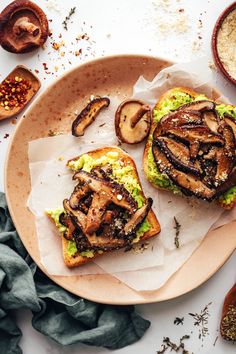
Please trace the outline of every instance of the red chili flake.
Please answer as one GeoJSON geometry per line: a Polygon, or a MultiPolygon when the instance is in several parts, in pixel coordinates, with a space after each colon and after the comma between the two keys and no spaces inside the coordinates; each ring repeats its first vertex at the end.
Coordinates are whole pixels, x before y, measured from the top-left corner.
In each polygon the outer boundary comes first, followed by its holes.
{"type": "Polygon", "coordinates": [[[48,70],[47,64],[45,63],[43,63],[44,70],[48,70]]]}
{"type": "Polygon", "coordinates": [[[40,71],[36,69],[34,70],[36,74],[40,73],[38,72],[40,71]]]}
{"type": "Polygon", "coordinates": [[[16,76],[13,78],[7,79],[3,81],[0,85],[0,105],[7,111],[16,107],[22,107],[26,101],[28,92],[31,88],[31,83],[28,81],[20,77],[16,76]]]}

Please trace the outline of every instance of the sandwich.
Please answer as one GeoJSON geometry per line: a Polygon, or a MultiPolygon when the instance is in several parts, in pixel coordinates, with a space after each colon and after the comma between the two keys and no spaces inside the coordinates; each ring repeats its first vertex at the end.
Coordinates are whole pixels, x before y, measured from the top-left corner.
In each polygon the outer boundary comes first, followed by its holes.
{"type": "Polygon", "coordinates": [[[175,87],[163,94],[159,99],[153,110],[153,118],[149,136],[145,147],[143,159],[144,171],[147,178],[153,186],[180,195],[194,196],[209,201],[214,201],[224,208],[229,209],[233,208],[236,202],[236,106],[215,102],[211,99],[188,88],[180,87],[175,87]]]}
{"type": "Polygon", "coordinates": [[[74,173],[72,178],[75,182],[75,186],[70,196],[62,201],[62,207],[58,209],[51,209],[46,211],[46,214],[55,225],[61,237],[64,262],[69,267],[79,266],[92,260],[99,255],[122,248],[126,251],[132,248],[137,242],[146,240],[154,236],[160,232],[160,226],[156,217],[152,209],[152,199],[144,196],[135,164],[131,157],[121,149],[117,147],[104,147],[92,151],[72,159],[67,162],[67,167],[71,169],[74,173]]]}

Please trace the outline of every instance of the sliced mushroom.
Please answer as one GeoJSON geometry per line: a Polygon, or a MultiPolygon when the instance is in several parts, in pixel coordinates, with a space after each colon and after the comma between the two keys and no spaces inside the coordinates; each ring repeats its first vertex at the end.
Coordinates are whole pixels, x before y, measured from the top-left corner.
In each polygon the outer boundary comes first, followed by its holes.
{"type": "Polygon", "coordinates": [[[208,144],[208,143],[213,144],[218,144],[222,146],[224,145],[225,141],[223,137],[219,134],[215,134],[210,131],[206,126],[193,126],[189,125],[191,126],[182,126],[178,128],[173,128],[169,129],[168,134],[168,135],[172,135],[176,137],[189,143],[190,145],[196,142],[208,144]]]}
{"type": "Polygon", "coordinates": [[[123,187],[119,184],[113,181],[107,181],[89,173],[81,170],[74,174],[73,179],[78,180],[82,183],[88,184],[91,190],[96,193],[101,193],[105,198],[109,198],[111,203],[113,203],[125,209],[129,212],[132,213],[137,210],[137,204],[129,192],[123,187]]]}
{"type": "Polygon", "coordinates": [[[82,231],[82,230],[77,227],[74,231],[72,235],[73,236],[73,240],[75,241],[78,252],[83,252],[88,250],[91,249],[91,245],[88,239],[82,231]]]}
{"type": "Polygon", "coordinates": [[[220,121],[216,112],[214,111],[207,111],[203,112],[203,119],[205,123],[212,132],[217,133],[219,127],[220,121]]]}
{"type": "Polygon", "coordinates": [[[94,121],[102,109],[108,107],[110,103],[110,99],[107,97],[98,97],[89,102],[87,106],[82,110],[72,124],[72,135],[77,136],[75,137],[83,136],[86,128],[94,121]]]}
{"type": "Polygon", "coordinates": [[[86,184],[82,184],[84,185],[78,185],[75,187],[73,192],[70,197],[69,202],[72,209],[77,209],[82,198],[84,198],[90,191],[90,189],[88,185],[86,184]]]}
{"type": "Polygon", "coordinates": [[[124,101],[120,104],[116,112],[115,117],[115,128],[116,134],[119,140],[125,143],[130,144],[134,144],[139,143],[145,139],[148,135],[150,130],[151,122],[151,108],[143,102],[139,100],[132,99],[124,101]]]}
{"type": "Polygon", "coordinates": [[[152,206],[153,202],[154,201],[150,198],[148,198],[146,203],[132,215],[130,219],[125,225],[123,229],[120,233],[118,237],[127,238],[128,236],[132,236],[134,237],[136,236],[136,232],[139,227],[143,222],[147,216],[152,206]]]}
{"type": "Polygon", "coordinates": [[[183,111],[175,111],[168,114],[162,118],[160,122],[157,126],[154,133],[154,139],[156,135],[157,136],[164,134],[171,128],[180,127],[184,125],[201,125],[202,123],[202,117],[200,113],[199,112],[183,111]]]}
{"type": "Polygon", "coordinates": [[[158,167],[161,172],[167,174],[170,179],[178,186],[179,186],[184,193],[188,195],[193,194],[200,198],[211,200],[215,194],[215,190],[210,188],[205,185],[202,181],[192,174],[183,172],[174,168],[174,167],[169,161],[166,157],[161,151],[158,146],[154,145],[152,147],[153,153],[156,163],[158,167]]]}
{"type": "Polygon", "coordinates": [[[90,249],[99,249],[106,250],[117,249],[124,246],[125,245],[125,241],[121,239],[114,238],[103,236],[97,236],[95,232],[94,232],[90,234],[86,232],[87,221],[87,217],[85,214],[78,210],[74,210],[70,207],[69,202],[69,201],[65,199],[63,203],[64,208],[66,211],[71,217],[88,241],[90,246],[90,249]]]}
{"type": "Polygon", "coordinates": [[[13,53],[24,53],[29,52],[43,45],[47,39],[49,33],[47,17],[40,7],[28,0],[17,0],[9,4],[0,14],[0,45],[6,50],[13,53]]]}
{"type": "Polygon", "coordinates": [[[224,182],[218,187],[217,186],[216,193],[218,195],[220,195],[224,193],[228,190],[236,185],[236,167],[234,167],[232,171],[229,175],[227,180],[224,182]]]}
{"type": "Polygon", "coordinates": [[[195,175],[200,176],[201,174],[201,170],[193,164],[190,160],[190,153],[188,148],[183,144],[166,137],[160,137],[155,140],[155,143],[166,156],[169,161],[178,169],[185,172],[189,172],[195,175]]]}
{"type": "Polygon", "coordinates": [[[224,117],[224,121],[231,127],[234,134],[235,140],[236,142],[236,119],[229,115],[225,114],[224,117]]]}
{"type": "Polygon", "coordinates": [[[102,193],[97,192],[99,193],[94,194],[91,206],[90,207],[87,215],[87,219],[86,230],[85,228],[86,233],[91,234],[97,231],[99,228],[102,222],[103,217],[108,205],[112,202],[110,196],[105,193],[101,192],[102,193]]]}
{"type": "Polygon", "coordinates": [[[76,222],[77,227],[79,227],[84,233],[85,231],[87,221],[87,217],[84,213],[77,209],[77,210],[72,209],[71,207],[68,199],[65,199],[63,202],[63,206],[65,210],[69,215],[72,219],[75,224],[76,222]]]}
{"type": "Polygon", "coordinates": [[[201,112],[214,110],[215,106],[215,103],[211,101],[207,100],[202,100],[198,101],[194,101],[190,103],[185,104],[179,107],[177,110],[186,111],[196,111],[201,112]]]}
{"type": "Polygon", "coordinates": [[[108,163],[107,165],[105,165],[101,167],[96,167],[91,170],[90,173],[95,174],[97,177],[102,178],[107,180],[111,180],[112,169],[108,163]]]}
{"type": "Polygon", "coordinates": [[[63,225],[67,227],[67,229],[64,233],[63,235],[66,239],[71,240],[73,240],[73,233],[75,229],[75,227],[69,215],[63,212],[63,213],[60,214],[59,218],[59,222],[63,225]]]}
{"type": "Polygon", "coordinates": [[[216,156],[217,166],[217,171],[215,177],[215,185],[218,186],[227,180],[234,166],[235,160],[235,140],[232,128],[229,125],[225,124],[222,129],[222,134],[225,140],[225,146],[217,150],[216,156]]]}

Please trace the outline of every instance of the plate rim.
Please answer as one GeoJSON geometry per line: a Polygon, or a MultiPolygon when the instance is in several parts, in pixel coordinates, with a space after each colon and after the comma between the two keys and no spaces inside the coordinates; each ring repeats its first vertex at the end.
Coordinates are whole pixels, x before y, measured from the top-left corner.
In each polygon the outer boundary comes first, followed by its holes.
{"type": "MultiPolygon", "coordinates": [[[[97,58],[81,63],[65,72],[46,86],[42,92],[39,92],[33,100],[30,106],[24,111],[18,124],[12,136],[7,149],[4,167],[4,187],[6,199],[9,211],[16,229],[17,230],[18,223],[15,217],[8,192],[7,181],[7,174],[8,162],[11,148],[14,141],[14,138],[18,131],[21,127],[24,117],[30,113],[41,99],[44,96],[56,85],[66,77],[77,71],[78,69],[82,69],[88,65],[92,64],[93,65],[102,61],[110,60],[114,58],[130,58],[152,60],[158,60],[167,62],[171,65],[175,64],[166,58],[142,54],[116,54],[97,58]]],[[[148,299],[144,297],[140,297],[140,298],[131,302],[130,300],[115,301],[109,300],[103,301],[99,299],[99,301],[94,297],[92,295],[88,297],[83,295],[79,295],[78,292],[73,292],[68,286],[63,284],[63,280],[64,276],[59,276],[48,274],[41,262],[34,259],[38,257],[30,255],[29,251],[21,237],[18,231],[17,232],[24,246],[31,257],[36,264],[45,275],[54,282],[71,293],[85,298],[92,301],[105,304],[118,305],[130,305],[154,303],[175,299],[191,292],[209,280],[225,263],[230,257],[234,253],[235,249],[227,253],[227,254],[223,261],[205,278],[194,287],[192,287],[186,291],[183,291],[176,295],[167,297],[163,299],[148,299]]],[[[145,292],[136,291],[125,284],[126,287],[130,288],[133,292],[141,294],[145,292]]],[[[149,293],[158,291],[158,289],[148,292],[149,293]]],[[[118,279],[111,275],[107,274],[116,280],[118,279]]],[[[100,274],[95,276],[101,276],[100,274]]],[[[83,276],[77,276],[82,278],[83,276]]]]}

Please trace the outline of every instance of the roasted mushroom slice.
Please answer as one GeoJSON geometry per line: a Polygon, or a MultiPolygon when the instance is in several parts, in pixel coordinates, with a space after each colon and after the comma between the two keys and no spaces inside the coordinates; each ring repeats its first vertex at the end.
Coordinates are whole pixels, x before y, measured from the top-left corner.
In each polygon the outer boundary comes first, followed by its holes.
{"type": "Polygon", "coordinates": [[[214,197],[215,193],[215,189],[212,189],[207,186],[199,179],[191,173],[185,173],[181,171],[176,169],[169,161],[165,155],[159,148],[159,147],[153,144],[152,149],[155,160],[160,172],[167,174],[170,179],[186,194],[189,195],[193,194],[200,198],[210,200],[214,197]]]}
{"type": "Polygon", "coordinates": [[[234,134],[235,140],[236,142],[236,119],[231,116],[227,114],[225,114],[224,117],[224,121],[231,127],[234,134]]]}
{"type": "Polygon", "coordinates": [[[66,198],[63,202],[64,209],[66,210],[66,211],[71,217],[73,221],[81,231],[88,241],[90,246],[90,248],[96,249],[108,250],[117,249],[123,247],[125,244],[125,240],[109,237],[105,235],[105,234],[101,236],[97,235],[96,234],[95,232],[91,233],[90,234],[86,232],[87,218],[85,214],[78,210],[74,210],[70,207],[69,202],[66,198]]]}
{"type": "Polygon", "coordinates": [[[69,201],[70,205],[72,209],[77,209],[82,198],[84,198],[90,191],[90,189],[88,185],[87,184],[83,184],[81,185],[79,184],[75,186],[74,190],[71,195],[69,201]]]}
{"type": "Polygon", "coordinates": [[[199,112],[185,111],[175,111],[173,112],[168,114],[162,118],[160,122],[157,126],[154,133],[154,137],[157,136],[165,134],[170,128],[179,127],[183,126],[184,125],[194,125],[194,126],[203,124],[202,123],[202,117],[200,113],[199,112]]]}
{"type": "Polygon", "coordinates": [[[214,110],[215,106],[215,103],[211,101],[207,100],[200,100],[198,101],[194,101],[190,103],[185,104],[179,107],[177,110],[192,111],[196,111],[201,112],[214,110]]]}
{"type": "Polygon", "coordinates": [[[59,217],[59,222],[63,225],[67,227],[67,229],[63,234],[64,237],[69,240],[73,240],[73,233],[75,229],[75,227],[70,216],[66,213],[61,213],[59,217]]]}
{"type": "Polygon", "coordinates": [[[222,130],[222,134],[225,140],[225,146],[217,150],[216,155],[217,167],[217,171],[215,177],[215,186],[218,186],[227,180],[234,166],[235,160],[235,140],[232,128],[228,125],[224,123],[222,130]]]}
{"type": "Polygon", "coordinates": [[[220,122],[219,118],[216,112],[217,111],[207,111],[203,112],[203,120],[208,128],[213,132],[216,133],[218,132],[218,130],[220,122]]]}
{"type": "Polygon", "coordinates": [[[132,215],[130,219],[125,225],[123,229],[119,234],[118,237],[121,238],[128,238],[130,242],[129,236],[130,237],[131,236],[135,237],[136,236],[136,232],[138,228],[143,222],[147,216],[152,206],[153,202],[154,201],[150,198],[148,198],[145,204],[132,215]]]}
{"type": "Polygon", "coordinates": [[[234,167],[232,171],[229,175],[227,180],[220,185],[216,190],[217,197],[221,195],[228,190],[236,185],[236,167],[234,167]]]}
{"type": "Polygon", "coordinates": [[[6,50],[13,53],[24,53],[29,52],[43,45],[49,34],[47,17],[40,7],[28,0],[17,0],[9,4],[0,14],[0,45],[6,50]]]}
{"type": "Polygon", "coordinates": [[[119,140],[125,143],[130,144],[134,144],[139,143],[145,139],[148,136],[151,124],[151,109],[148,105],[143,102],[139,100],[134,99],[130,99],[125,101],[120,104],[115,114],[115,128],[116,134],[119,140]]]}
{"type": "Polygon", "coordinates": [[[201,169],[195,164],[190,161],[190,153],[188,148],[183,144],[167,137],[160,137],[155,140],[155,143],[166,156],[167,158],[176,168],[185,172],[189,172],[194,174],[195,175],[200,176],[201,174],[201,169]]]}
{"type": "Polygon", "coordinates": [[[200,145],[200,143],[209,144],[209,143],[214,144],[224,145],[225,142],[223,137],[219,134],[212,133],[206,126],[183,126],[179,128],[172,128],[168,130],[168,136],[173,136],[189,144],[190,154],[191,158],[196,158],[197,155],[199,151],[200,145]]]}
{"type": "Polygon", "coordinates": [[[80,228],[77,227],[74,231],[72,235],[73,236],[73,240],[75,241],[78,252],[83,252],[88,250],[91,249],[91,245],[87,238],[80,228]]]}
{"type": "Polygon", "coordinates": [[[77,136],[75,137],[83,136],[86,128],[95,120],[101,110],[109,106],[111,100],[107,97],[97,97],[89,102],[87,106],[82,110],[72,124],[72,135],[77,136]]]}
{"type": "Polygon", "coordinates": [[[102,179],[82,170],[80,170],[74,174],[73,179],[88,184],[91,190],[96,193],[101,193],[105,198],[109,197],[111,203],[113,203],[125,209],[130,213],[136,212],[137,208],[137,204],[131,195],[124,187],[113,181],[109,181],[102,179]]]}

